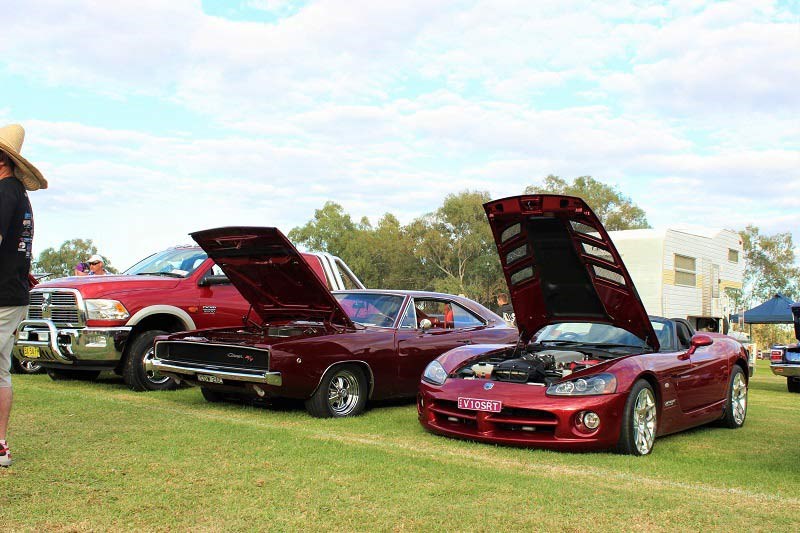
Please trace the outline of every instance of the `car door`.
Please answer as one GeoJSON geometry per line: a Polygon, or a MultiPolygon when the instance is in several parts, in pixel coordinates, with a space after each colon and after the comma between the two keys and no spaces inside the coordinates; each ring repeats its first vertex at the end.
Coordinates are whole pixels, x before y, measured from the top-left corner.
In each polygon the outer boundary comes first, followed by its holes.
{"type": "Polygon", "coordinates": [[[676,326],[678,341],[681,351],[678,357],[683,361],[677,369],[676,383],[678,399],[681,410],[686,413],[697,410],[720,400],[723,396],[727,366],[726,360],[718,356],[713,346],[698,347],[692,354],[687,357],[690,345],[691,332],[687,326],[681,322],[676,322],[676,326]]]}
{"type": "Polygon", "coordinates": [[[443,353],[456,347],[471,343],[470,334],[477,321],[481,328],[485,326],[474,315],[455,302],[442,298],[417,297],[409,300],[397,331],[398,361],[398,394],[413,395],[417,389],[422,372],[428,363],[443,353]],[[422,320],[429,320],[432,326],[426,330],[421,324],[422,320]]]}
{"type": "MultiPolygon", "coordinates": [[[[208,264],[202,266],[205,270],[198,279],[198,293],[197,304],[191,314],[198,329],[207,327],[234,326],[243,324],[243,318],[248,312],[250,306],[231,282],[222,280],[226,278],[220,267],[215,264],[212,260],[208,260],[208,264]]],[[[257,315],[250,318],[257,319],[257,315]]]]}

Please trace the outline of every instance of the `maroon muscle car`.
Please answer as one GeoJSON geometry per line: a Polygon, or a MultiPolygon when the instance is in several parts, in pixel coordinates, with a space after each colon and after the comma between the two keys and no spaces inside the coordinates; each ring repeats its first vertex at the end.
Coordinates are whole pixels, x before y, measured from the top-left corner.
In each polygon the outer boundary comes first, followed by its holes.
{"type": "Polygon", "coordinates": [[[426,366],[418,397],[419,420],[426,429],[438,434],[487,442],[567,450],[616,449],[625,454],[644,455],[651,452],[656,437],[714,421],[733,429],[744,425],[747,407],[748,363],[746,351],[735,339],[717,334],[695,334],[686,342],[670,334],[670,325],[679,326],[678,322],[655,318],[651,323],[623,262],[598,219],[581,198],[549,195],[510,197],[485,204],[512,299],[520,335],[517,344],[459,347],[441,356],[426,366]]]}
{"type": "Polygon", "coordinates": [[[230,395],[256,397],[305,399],[308,412],[315,417],[355,416],[364,410],[367,399],[414,398],[423,368],[435,357],[455,347],[480,342],[512,343],[517,337],[517,329],[508,327],[502,318],[477,303],[458,296],[427,292],[375,290],[329,291],[290,242],[276,228],[238,227],[207,230],[191,235],[225,273],[251,305],[263,324],[185,332],[155,339],[155,358],[149,362],[149,368],[200,387],[207,401],[219,401],[230,395]]]}

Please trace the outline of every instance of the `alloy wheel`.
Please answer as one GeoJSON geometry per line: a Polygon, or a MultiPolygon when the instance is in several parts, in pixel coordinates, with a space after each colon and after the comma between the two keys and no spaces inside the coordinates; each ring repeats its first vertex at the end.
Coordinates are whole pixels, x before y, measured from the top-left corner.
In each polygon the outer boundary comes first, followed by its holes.
{"type": "Polygon", "coordinates": [[[731,389],[731,398],[730,398],[732,409],[733,418],[737,425],[742,425],[746,416],[747,402],[747,385],[742,373],[737,373],[734,379],[734,383],[731,389]]]}
{"type": "Polygon", "coordinates": [[[642,455],[649,453],[653,446],[655,438],[656,424],[656,406],[652,391],[648,388],[643,388],[638,394],[635,400],[633,422],[634,442],[638,452],[642,455]]]}
{"type": "Polygon", "coordinates": [[[350,413],[359,401],[361,393],[358,380],[352,373],[343,370],[336,373],[331,380],[328,392],[328,402],[330,409],[335,416],[345,416],[350,413]]]}

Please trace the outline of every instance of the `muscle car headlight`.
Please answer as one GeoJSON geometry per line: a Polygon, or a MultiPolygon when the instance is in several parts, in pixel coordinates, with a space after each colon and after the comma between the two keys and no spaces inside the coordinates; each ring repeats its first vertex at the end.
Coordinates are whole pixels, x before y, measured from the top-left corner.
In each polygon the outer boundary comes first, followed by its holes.
{"type": "Polygon", "coordinates": [[[616,379],[614,375],[606,373],[602,373],[584,378],[580,378],[551,384],[546,391],[546,395],[571,396],[599,395],[606,394],[610,394],[616,392],[616,379]]]}
{"type": "Polygon", "coordinates": [[[445,381],[447,377],[447,373],[440,363],[435,360],[428,364],[423,373],[423,380],[436,385],[442,385],[445,381]]]}
{"type": "Polygon", "coordinates": [[[119,301],[104,299],[86,299],[85,303],[88,320],[122,320],[126,319],[130,316],[126,308],[119,301]]]}

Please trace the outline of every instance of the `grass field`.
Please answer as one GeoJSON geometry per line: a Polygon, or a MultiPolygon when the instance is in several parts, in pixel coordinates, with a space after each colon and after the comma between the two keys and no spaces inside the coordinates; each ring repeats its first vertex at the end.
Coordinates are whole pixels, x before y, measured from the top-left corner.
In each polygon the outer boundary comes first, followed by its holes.
{"type": "Polygon", "coordinates": [[[425,433],[418,424],[413,404],[382,406],[354,419],[322,420],[309,418],[301,408],[276,410],[230,404],[207,404],[196,389],[142,394],[130,392],[119,380],[109,378],[98,383],[53,382],[46,376],[15,376],[15,408],[10,439],[15,466],[0,470],[0,530],[74,531],[131,530],[237,530],[503,531],[670,530],[793,531],[800,529],[800,396],[787,393],[784,379],[773,376],[761,361],[750,388],[748,419],[743,429],[701,428],[657,440],[652,456],[637,458],[604,453],[574,454],[499,447],[452,440],[425,433]]]}

